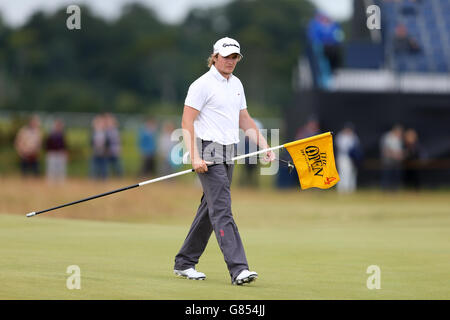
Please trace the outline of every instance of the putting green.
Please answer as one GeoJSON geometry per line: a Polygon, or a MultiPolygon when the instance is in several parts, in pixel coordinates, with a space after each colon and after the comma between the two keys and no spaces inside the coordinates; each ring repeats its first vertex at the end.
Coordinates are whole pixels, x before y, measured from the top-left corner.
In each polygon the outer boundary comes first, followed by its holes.
{"type": "Polygon", "coordinates": [[[233,198],[233,206],[238,226],[243,239],[250,267],[259,273],[259,280],[247,286],[232,286],[222,255],[213,235],[197,268],[208,276],[206,281],[193,281],[176,278],[172,273],[174,257],[186,235],[191,217],[171,216],[170,221],[142,222],[138,223],[98,221],[75,219],[56,219],[50,215],[27,218],[23,215],[0,214],[0,299],[450,299],[450,279],[448,275],[450,268],[450,213],[448,209],[448,193],[415,196],[401,195],[385,197],[379,194],[360,194],[343,198],[331,193],[313,193],[301,196],[291,194],[283,195],[264,191],[256,198],[233,198]],[[70,290],[65,286],[68,278],[67,268],[72,265],[79,266],[81,273],[81,289],[70,290]],[[368,278],[367,267],[377,265],[381,272],[381,289],[368,290],[366,283],[368,278]]]}

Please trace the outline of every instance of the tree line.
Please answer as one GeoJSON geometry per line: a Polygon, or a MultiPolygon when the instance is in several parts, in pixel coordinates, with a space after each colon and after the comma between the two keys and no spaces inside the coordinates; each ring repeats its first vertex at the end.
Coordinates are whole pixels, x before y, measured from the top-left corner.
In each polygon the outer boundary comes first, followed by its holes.
{"type": "Polygon", "coordinates": [[[192,9],[183,21],[177,24],[164,23],[152,9],[136,3],[123,6],[120,17],[112,21],[97,15],[88,7],[81,6],[81,30],[69,30],[66,26],[67,15],[65,6],[51,15],[40,11],[34,13],[23,26],[14,28],[8,26],[0,19],[0,110],[34,110],[54,112],[58,111],[143,113],[164,112],[180,112],[189,84],[207,70],[206,60],[212,49],[212,43],[224,36],[233,37],[241,43],[244,58],[236,70],[236,74],[244,84],[248,102],[256,112],[269,112],[277,115],[289,103],[293,93],[292,86],[293,70],[304,47],[304,31],[315,10],[307,0],[235,0],[225,5],[206,9],[198,8],[192,9]]]}

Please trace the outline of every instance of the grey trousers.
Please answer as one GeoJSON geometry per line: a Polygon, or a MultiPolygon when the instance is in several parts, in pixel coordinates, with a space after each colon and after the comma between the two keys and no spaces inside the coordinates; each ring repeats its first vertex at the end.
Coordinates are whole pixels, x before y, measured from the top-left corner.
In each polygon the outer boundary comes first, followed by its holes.
{"type": "MultiPolygon", "coordinates": [[[[231,197],[230,188],[234,166],[233,162],[208,167],[208,172],[198,175],[202,185],[203,193],[196,215],[185,240],[180,250],[175,258],[175,270],[184,270],[195,266],[198,262],[207,245],[209,239],[213,230],[227,266],[231,277],[231,281],[234,281],[241,271],[249,268],[241,239],[231,211],[231,197]]],[[[235,151],[234,145],[230,146],[224,146],[213,143],[209,141],[200,141],[203,158],[206,161],[222,162],[232,158],[235,151]]]]}

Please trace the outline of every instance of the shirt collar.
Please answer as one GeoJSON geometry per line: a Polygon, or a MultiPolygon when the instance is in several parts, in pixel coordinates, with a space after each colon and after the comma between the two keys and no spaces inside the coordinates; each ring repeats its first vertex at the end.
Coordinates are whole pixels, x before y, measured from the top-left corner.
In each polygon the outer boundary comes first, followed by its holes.
{"type": "Polygon", "coordinates": [[[218,71],[214,65],[212,65],[210,69],[210,71],[214,77],[218,80],[222,82],[224,81],[228,81],[234,76],[231,74],[228,80],[218,71]]]}

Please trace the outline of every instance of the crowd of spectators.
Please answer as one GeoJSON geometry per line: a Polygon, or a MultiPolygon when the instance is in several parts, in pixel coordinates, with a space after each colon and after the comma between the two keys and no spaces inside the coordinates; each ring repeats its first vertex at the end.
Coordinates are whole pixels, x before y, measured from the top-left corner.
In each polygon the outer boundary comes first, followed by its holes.
{"type": "MultiPolygon", "coordinates": [[[[39,159],[45,160],[45,176],[50,183],[61,183],[65,181],[67,174],[68,151],[69,147],[66,140],[65,125],[62,119],[54,119],[47,134],[44,134],[39,117],[35,115],[18,131],[15,140],[15,147],[23,176],[41,176],[39,159]],[[41,152],[45,152],[45,156],[41,157],[41,152]]],[[[403,186],[417,190],[420,188],[420,178],[417,170],[418,162],[423,156],[417,132],[412,128],[405,129],[400,124],[396,124],[380,138],[381,189],[394,192],[403,186]]],[[[175,162],[172,153],[177,142],[171,138],[176,126],[170,121],[160,123],[153,118],[148,118],[136,132],[136,146],[140,159],[139,175],[146,178],[173,173],[180,164],[175,162]]],[[[122,177],[124,173],[122,157],[122,142],[119,124],[115,116],[109,113],[97,114],[91,121],[89,172],[93,179],[105,180],[109,177],[122,177]]],[[[363,163],[364,157],[363,148],[353,123],[347,122],[334,138],[336,165],[341,179],[337,186],[337,191],[341,193],[351,193],[357,190],[358,172],[363,163]]],[[[257,171],[258,163],[247,160],[241,174],[240,185],[258,187],[257,171]]],[[[321,133],[318,120],[312,115],[304,125],[298,129],[295,137],[296,141],[321,133]]],[[[289,173],[280,165],[278,187],[298,185],[298,178],[293,171],[289,173]]],[[[254,147],[250,148],[250,141],[245,140],[245,152],[253,151],[254,147]]],[[[286,154],[280,153],[280,159],[290,160],[286,154]]]]}
{"type": "Polygon", "coordinates": [[[64,182],[66,175],[67,153],[67,147],[64,132],[64,123],[60,118],[53,121],[52,127],[48,135],[44,136],[41,126],[41,122],[39,117],[35,115],[28,120],[27,124],[20,129],[16,136],[14,144],[19,159],[19,163],[22,175],[26,177],[31,176],[36,177],[40,175],[40,165],[39,161],[42,148],[45,152],[45,161],[46,175],[49,182],[54,183],[59,183],[64,182]]]}
{"type": "MultiPolygon", "coordinates": [[[[14,145],[22,177],[39,177],[44,175],[50,183],[60,184],[66,180],[70,145],[68,144],[65,129],[65,122],[61,119],[54,119],[47,130],[42,126],[40,116],[32,115],[25,124],[18,131],[15,137],[14,145]]],[[[86,146],[89,150],[89,176],[96,180],[104,180],[110,177],[122,177],[124,173],[122,133],[117,118],[111,113],[96,114],[92,119],[89,134],[89,142],[86,146]]],[[[140,158],[139,175],[143,177],[172,173],[179,164],[172,159],[171,154],[175,142],[171,140],[171,135],[175,128],[174,124],[170,121],[159,123],[154,118],[148,118],[136,132],[136,148],[140,158]]]]}

